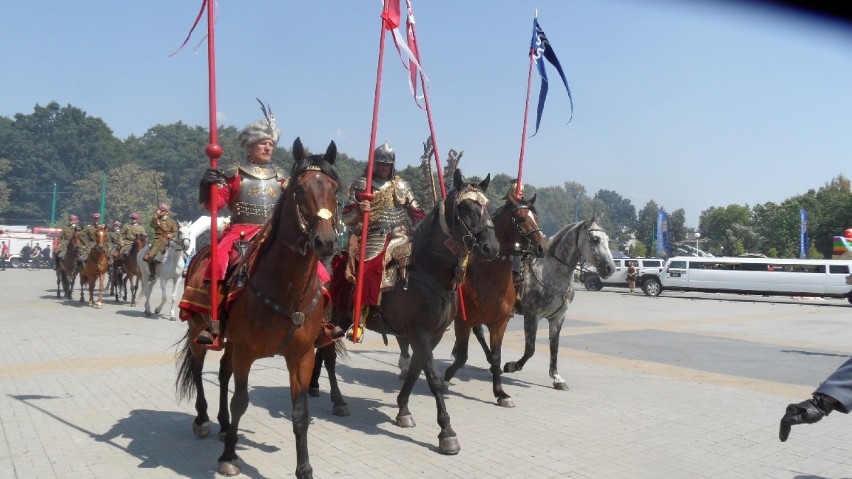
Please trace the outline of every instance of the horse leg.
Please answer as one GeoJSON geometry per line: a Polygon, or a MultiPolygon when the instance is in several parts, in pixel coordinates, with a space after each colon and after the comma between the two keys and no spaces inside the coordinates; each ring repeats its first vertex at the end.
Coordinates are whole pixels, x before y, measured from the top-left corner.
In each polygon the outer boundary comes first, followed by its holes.
{"type": "Polygon", "coordinates": [[[414,424],[408,406],[409,397],[415,383],[419,376],[421,369],[425,374],[430,390],[435,398],[437,410],[437,421],[441,429],[439,436],[439,450],[443,453],[449,455],[457,454],[460,448],[456,434],[452,428],[443,395],[443,384],[436,371],[430,346],[429,338],[423,334],[411,343],[413,351],[411,365],[405,381],[397,399],[400,412],[397,418],[398,425],[402,423],[406,414],[411,422],[412,427],[414,424]]]}
{"type": "Polygon", "coordinates": [[[448,392],[450,381],[455,376],[456,372],[464,366],[468,358],[468,346],[471,329],[468,325],[457,319],[455,323],[455,330],[456,338],[452,352],[453,362],[446,370],[443,378],[444,382],[443,392],[448,392]]]}
{"type": "MultiPolygon", "coordinates": [[[[98,288],[98,300],[96,304],[95,302],[95,307],[99,309],[102,308],[103,301],[104,281],[104,275],[99,275],[98,288]]],[[[94,289],[94,283],[91,288],[94,289]]]]}
{"type": "Polygon", "coordinates": [[[167,298],[167,284],[168,280],[162,276],[162,265],[161,269],[159,281],[161,292],[161,300],[158,306],[154,310],[156,314],[160,314],[166,302],[167,298]]]}
{"type": "Polygon", "coordinates": [[[477,325],[472,328],[473,333],[480,345],[485,355],[486,359],[489,364],[492,362],[491,357],[492,352],[484,336],[483,325],[477,325]]]}
{"type": "Polygon", "coordinates": [[[525,350],[523,356],[516,362],[508,362],[504,364],[503,371],[507,373],[511,373],[521,371],[527,360],[529,359],[534,355],[538,321],[538,318],[524,314],[525,345],[525,350]]]}
{"type": "Polygon", "coordinates": [[[319,397],[320,393],[319,388],[319,378],[321,374],[324,357],[327,353],[326,348],[317,348],[315,355],[315,360],[308,391],[309,396],[314,397],[319,397]]]}
{"type": "Polygon", "coordinates": [[[297,457],[297,464],[295,476],[300,479],[312,479],[312,468],[309,461],[308,440],[308,430],[310,423],[310,416],[308,406],[307,391],[312,372],[314,358],[311,347],[300,356],[292,358],[286,357],[287,368],[289,369],[292,409],[292,425],[295,438],[297,457]]]}
{"type": "MultiPolygon", "coordinates": [[[[237,475],[241,473],[238,463],[239,459],[236,453],[236,446],[238,439],[238,432],[240,419],[247,409],[249,401],[248,390],[248,378],[252,361],[251,359],[237,355],[232,350],[230,354],[234,375],[235,388],[233,396],[230,402],[230,411],[233,421],[225,434],[224,441],[224,450],[218,461],[218,473],[228,477],[237,475]]],[[[294,403],[294,423],[295,421],[296,407],[294,403]]],[[[220,382],[220,389],[226,387],[220,382]]]]}
{"type": "Polygon", "coordinates": [[[513,400],[503,389],[502,384],[501,356],[502,346],[502,342],[508,322],[509,318],[504,322],[493,329],[489,328],[491,343],[491,355],[490,370],[492,374],[493,388],[493,392],[499,406],[509,408],[515,407],[513,400]]]}
{"type": "Polygon", "coordinates": [[[195,316],[190,320],[189,329],[184,339],[184,344],[179,356],[179,369],[176,384],[176,388],[179,398],[188,398],[195,394],[195,407],[197,415],[193,422],[193,433],[199,438],[206,438],[210,433],[209,417],[207,413],[208,406],[204,392],[202,376],[206,350],[194,344],[193,338],[198,332],[198,322],[195,316]]]}
{"type": "MultiPolygon", "coordinates": [[[[225,343],[224,353],[220,361],[220,365],[218,374],[219,386],[219,411],[217,415],[217,419],[220,425],[219,438],[224,441],[225,437],[231,426],[228,402],[229,385],[233,372],[232,348],[228,347],[228,343],[225,343]]],[[[196,335],[207,328],[207,321],[205,320],[201,329],[197,331],[196,335]]]]}
{"type": "Polygon", "coordinates": [[[343,347],[341,343],[335,342],[326,347],[327,352],[324,361],[329,381],[330,389],[330,395],[333,405],[332,413],[336,416],[343,417],[351,415],[348,406],[342,395],[336,375],[336,370],[337,348],[339,343],[343,347]]]}
{"type": "Polygon", "coordinates": [[[556,318],[549,318],[550,364],[549,374],[553,381],[553,387],[558,390],[568,391],[568,387],[564,379],[559,375],[557,365],[560,335],[565,316],[565,313],[556,318]]]}
{"type": "Polygon", "coordinates": [[[409,341],[405,338],[400,336],[396,336],[400,351],[400,357],[398,361],[398,366],[400,370],[398,377],[403,380],[407,377],[411,362],[411,356],[409,350],[409,341]]]}

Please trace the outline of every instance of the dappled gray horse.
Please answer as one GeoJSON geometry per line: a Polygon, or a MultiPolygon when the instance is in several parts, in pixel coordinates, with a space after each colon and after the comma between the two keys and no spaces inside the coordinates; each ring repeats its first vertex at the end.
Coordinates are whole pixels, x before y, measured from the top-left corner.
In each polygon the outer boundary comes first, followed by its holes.
{"type": "MultiPolygon", "coordinates": [[[[604,279],[613,274],[615,267],[608,244],[610,239],[597,222],[597,216],[580,222],[567,225],[549,240],[547,252],[543,258],[535,258],[523,274],[523,295],[518,313],[524,315],[525,349],[523,357],[516,362],[507,362],[504,366],[504,372],[509,373],[520,371],[526,362],[534,355],[537,328],[540,318],[546,318],[549,324],[550,364],[549,374],[553,381],[554,388],[561,390],[569,389],[558,373],[557,364],[560,332],[567,313],[567,309],[574,297],[573,276],[581,256],[590,263],[604,279]]],[[[485,341],[481,325],[473,330],[489,360],[491,353],[485,341]]]]}

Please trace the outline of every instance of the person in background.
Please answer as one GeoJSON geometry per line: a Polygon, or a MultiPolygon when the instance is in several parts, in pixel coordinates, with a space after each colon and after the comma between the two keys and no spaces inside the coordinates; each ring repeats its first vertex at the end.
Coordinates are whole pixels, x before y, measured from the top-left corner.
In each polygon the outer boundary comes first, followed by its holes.
{"type": "Polygon", "coordinates": [[[29,263],[28,270],[32,270],[33,264],[36,268],[36,270],[40,270],[40,262],[42,253],[42,249],[39,243],[37,242],[30,252],[29,263]]]}
{"type": "Polygon", "coordinates": [[[629,265],[627,269],[627,280],[630,294],[634,293],[638,276],[638,270],[636,262],[629,262],[629,265]]]}
{"type": "Polygon", "coordinates": [[[5,240],[0,243],[0,271],[5,271],[7,258],[9,257],[9,247],[5,240]]]}
{"type": "Polygon", "coordinates": [[[148,263],[150,272],[149,281],[154,282],[156,278],[156,263],[160,263],[164,261],[164,256],[170,242],[176,235],[178,231],[178,226],[175,220],[169,216],[170,210],[169,206],[165,204],[160,204],[153,217],[150,223],[150,227],[154,230],[154,238],[150,248],[143,258],[144,261],[148,263]]]}

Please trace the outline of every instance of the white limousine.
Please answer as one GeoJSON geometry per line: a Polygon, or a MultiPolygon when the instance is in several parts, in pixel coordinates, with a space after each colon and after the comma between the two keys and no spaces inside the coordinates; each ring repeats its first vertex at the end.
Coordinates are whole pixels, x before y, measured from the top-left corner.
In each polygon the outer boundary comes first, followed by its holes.
{"type": "Polygon", "coordinates": [[[659,277],[646,278],[641,286],[646,295],[656,296],[665,290],[724,292],[747,294],[830,297],[845,297],[852,303],[852,286],[846,281],[852,271],[852,260],[831,260],[719,257],[672,257],[666,263],[659,277]]]}

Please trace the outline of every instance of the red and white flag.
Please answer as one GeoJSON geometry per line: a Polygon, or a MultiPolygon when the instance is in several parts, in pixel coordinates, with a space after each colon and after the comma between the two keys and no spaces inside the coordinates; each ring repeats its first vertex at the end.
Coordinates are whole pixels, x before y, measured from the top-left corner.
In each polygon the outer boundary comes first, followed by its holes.
{"type": "Polygon", "coordinates": [[[400,0],[385,0],[382,16],[385,23],[385,28],[391,31],[394,43],[404,67],[410,72],[409,79],[410,89],[418,106],[422,109],[424,108],[419,101],[423,96],[418,96],[418,75],[422,80],[424,88],[428,88],[428,79],[420,64],[419,50],[416,39],[415,24],[411,0],[406,0],[407,15],[406,22],[406,37],[404,41],[398,28],[401,22],[400,0]]]}

